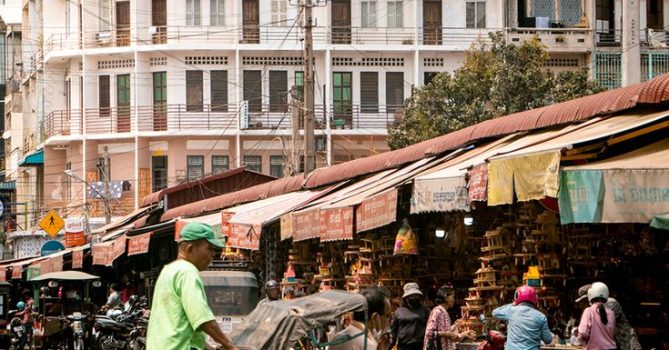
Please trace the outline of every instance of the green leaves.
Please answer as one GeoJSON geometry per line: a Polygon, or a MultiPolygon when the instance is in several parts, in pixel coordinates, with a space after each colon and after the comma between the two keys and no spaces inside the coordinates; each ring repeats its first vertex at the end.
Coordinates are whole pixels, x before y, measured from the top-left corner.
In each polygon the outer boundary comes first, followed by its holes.
{"type": "Polygon", "coordinates": [[[468,50],[464,63],[453,74],[439,73],[430,84],[416,90],[413,96],[405,100],[403,121],[389,131],[388,144],[393,149],[400,148],[475,124],[485,120],[547,105],[602,91],[603,89],[594,82],[589,80],[587,69],[560,72],[556,75],[545,67],[550,55],[536,38],[518,45],[506,44],[502,32],[490,33],[490,43],[477,42],[468,50]]]}

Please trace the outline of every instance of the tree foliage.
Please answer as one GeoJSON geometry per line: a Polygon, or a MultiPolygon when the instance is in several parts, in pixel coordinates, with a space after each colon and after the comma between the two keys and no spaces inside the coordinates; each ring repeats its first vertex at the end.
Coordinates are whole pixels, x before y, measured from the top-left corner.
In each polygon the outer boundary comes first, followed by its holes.
{"type": "Polygon", "coordinates": [[[412,96],[405,101],[402,122],[390,130],[388,142],[392,149],[400,148],[493,118],[587,95],[604,90],[598,84],[588,79],[588,70],[566,71],[555,74],[545,67],[550,55],[536,38],[518,45],[506,44],[502,32],[490,34],[490,44],[479,42],[467,51],[464,63],[451,74],[438,73],[429,84],[416,90],[412,96]]]}

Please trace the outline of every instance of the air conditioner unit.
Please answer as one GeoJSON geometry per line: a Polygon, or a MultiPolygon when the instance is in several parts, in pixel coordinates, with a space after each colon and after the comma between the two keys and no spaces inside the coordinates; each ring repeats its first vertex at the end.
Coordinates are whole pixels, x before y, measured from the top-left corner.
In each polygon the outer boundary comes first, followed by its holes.
{"type": "Polygon", "coordinates": [[[100,44],[104,44],[111,43],[112,39],[112,31],[100,31],[102,32],[97,32],[95,35],[95,39],[96,43],[100,44]]]}

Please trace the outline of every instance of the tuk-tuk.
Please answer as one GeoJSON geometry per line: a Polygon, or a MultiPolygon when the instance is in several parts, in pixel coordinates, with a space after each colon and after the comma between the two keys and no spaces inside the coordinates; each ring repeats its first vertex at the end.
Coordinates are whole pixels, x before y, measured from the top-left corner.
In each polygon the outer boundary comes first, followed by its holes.
{"type": "Polygon", "coordinates": [[[100,277],[78,271],[62,271],[49,273],[35,277],[30,280],[36,288],[47,286],[50,291],[49,295],[43,295],[36,301],[39,305],[39,318],[35,324],[34,333],[35,342],[45,347],[51,346],[64,343],[64,331],[68,327],[65,317],[76,312],[86,315],[95,315],[95,305],[89,302],[89,282],[99,279],[100,277]],[[75,287],[79,288],[66,289],[63,287],[75,287]],[[82,288],[83,295],[78,294],[82,288]]]}
{"type": "MultiPolygon", "coordinates": [[[[336,290],[331,290],[291,300],[269,302],[259,306],[245,318],[244,322],[237,326],[230,334],[231,341],[241,349],[250,350],[268,350],[303,349],[307,348],[300,340],[304,340],[311,344],[310,348],[324,349],[331,344],[318,338],[314,332],[318,329],[323,329],[346,313],[367,310],[366,298],[359,294],[336,290]]],[[[366,330],[353,337],[361,336],[366,337],[366,330]]],[[[336,343],[344,343],[352,338],[340,340],[336,343]]]]}
{"type": "Polygon", "coordinates": [[[207,300],[220,326],[224,333],[230,333],[255,307],[258,301],[259,293],[258,281],[252,272],[244,271],[216,270],[201,271],[201,275],[207,296],[207,300]]]}

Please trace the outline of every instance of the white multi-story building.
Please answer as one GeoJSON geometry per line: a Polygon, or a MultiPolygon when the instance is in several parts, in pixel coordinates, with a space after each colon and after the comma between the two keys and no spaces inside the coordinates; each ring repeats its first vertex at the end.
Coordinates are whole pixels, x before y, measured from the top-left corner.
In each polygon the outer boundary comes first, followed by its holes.
{"type": "MultiPolygon", "coordinates": [[[[114,204],[118,213],[135,209],[143,195],[177,182],[241,165],[280,177],[291,134],[288,90],[303,85],[302,51],[304,34],[297,0],[23,0],[24,37],[41,48],[33,55],[35,84],[30,87],[37,96],[29,112],[41,130],[33,144],[44,152],[42,208],[69,207],[75,212],[82,201],[97,202],[88,186],[65,174],[67,169],[90,182],[105,180],[107,157],[111,161],[110,180],[123,182],[124,190],[114,204]]],[[[509,42],[519,42],[537,35],[552,55],[548,65],[557,70],[590,67],[594,77],[612,87],[622,84],[622,0],[332,0],[322,1],[313,9],[317,155],[319,165],[332,164],[385,151],[387,130],[399,117],[403,100],[411,94],[412,88],[425,84],[437,72],[457,69],[471,44],[488,38],[488,32],[503,31],[509,42]]],[[[669,0],[641,0],[634,32],[640,34],[642,80],[668,70],[667,55],[661,49],[666,42],[665,32],[645,28],[662,29],[669,18],[669,0]]]]}

